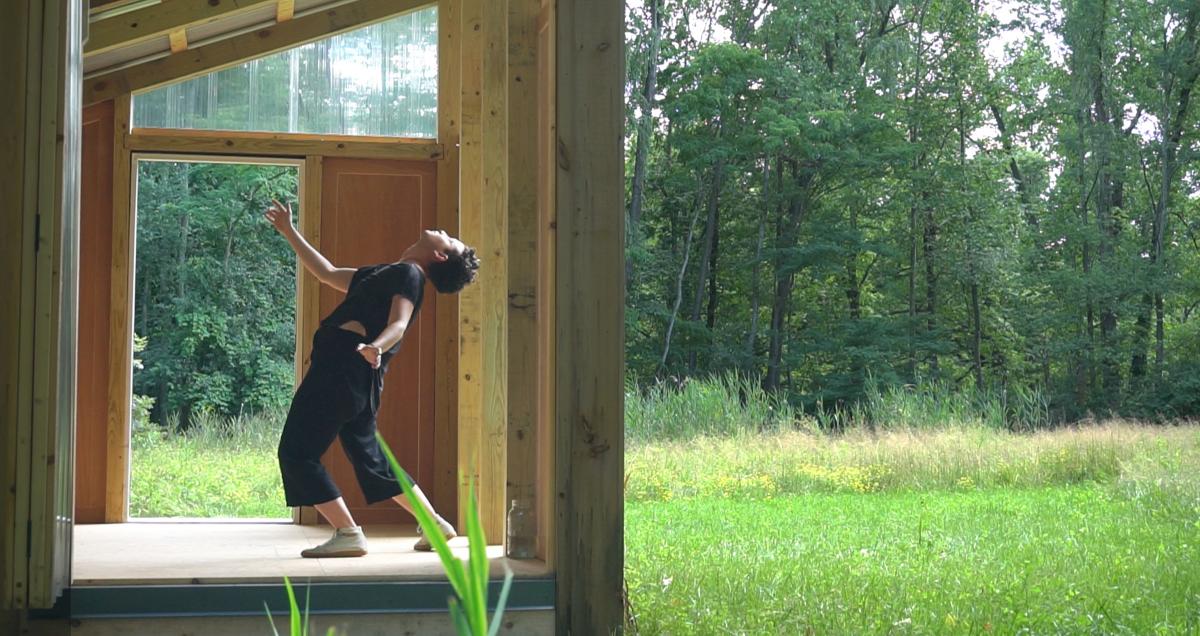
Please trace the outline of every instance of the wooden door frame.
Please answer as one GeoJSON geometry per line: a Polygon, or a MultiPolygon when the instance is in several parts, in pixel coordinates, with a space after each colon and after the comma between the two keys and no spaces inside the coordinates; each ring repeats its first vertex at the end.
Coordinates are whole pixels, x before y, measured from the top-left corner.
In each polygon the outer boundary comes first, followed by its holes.
{"type": "MultiPolygon", "coordinates": [[[[113,198],[123,200],[124,209],[114,206],[112,285],[110,360],[110,416],[108,422],[105,521],[111,523],[129,522],[131,455],[132,347],[136,258],[137,190],[137,166],[140,161],[147,161],[295,166],[298,172],[297,201],[301,202],[297,223],[302,232],[307,228],[320,223],[320,206],[307,210],[310,187],[307,182],[311,177],[306,170],[313,162],[305,158],[235,154],[213,155],[182,153],[132,151],[126,146],[118,149],[127,159],[129,168],[121,175],[115,168],[114,179],[125,177],[126,196],[113,198]],[[119,235],[126,240],[117,241],[119,235]]],[[[311,333],[320,317],[314,318],[316,285],[297,263],[296,316],[296,351],[294,358],[298,382],[307,366],[310,346],[300,334],[311,333]]],[[[300,512],[293,512],[293,522],[300,522],[300,512]]],[[[114,183],[114,192],[123,189],[119,183],[114,183]]]]}

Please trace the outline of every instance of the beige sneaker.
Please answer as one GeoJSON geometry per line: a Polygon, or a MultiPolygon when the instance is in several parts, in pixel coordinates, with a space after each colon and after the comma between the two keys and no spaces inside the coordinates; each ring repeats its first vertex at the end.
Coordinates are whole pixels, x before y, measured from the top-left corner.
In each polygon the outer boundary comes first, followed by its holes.
{"type": "Polygon", "coordinates": [[[367,555],[367,542],[360,526],[337,529],[332,537],[327,541],[315,547],[303,550],[301,556],[307,558],[322,558],[355,557],[367,555]]]}
{"type": "MultiPolygon", "coordinates": [[[[447,521],[444,518],[438,517],[437,522],[443,536],[447,541],[458,536],[454,527],[447,521]]],[[[414,550],[419,551],[432,551],[432,545],[429,539],[425,536],[422,528],[418,524],[417,531],[420,536],[417,542],[414,546],[414,550]]]]}

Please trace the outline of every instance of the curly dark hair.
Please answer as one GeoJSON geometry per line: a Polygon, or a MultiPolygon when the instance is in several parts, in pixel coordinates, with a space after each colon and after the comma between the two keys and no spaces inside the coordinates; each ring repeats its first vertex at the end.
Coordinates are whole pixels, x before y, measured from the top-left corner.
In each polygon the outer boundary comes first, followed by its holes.
{"type": "Polygon", "coordinates": [[[428,277],[439,293],[456,293],[475,280],[480,264],[474,248],[464,247],[463,252],[456,254],[447,254],[447,260],[431,263],[428,268],[428,277]]]}

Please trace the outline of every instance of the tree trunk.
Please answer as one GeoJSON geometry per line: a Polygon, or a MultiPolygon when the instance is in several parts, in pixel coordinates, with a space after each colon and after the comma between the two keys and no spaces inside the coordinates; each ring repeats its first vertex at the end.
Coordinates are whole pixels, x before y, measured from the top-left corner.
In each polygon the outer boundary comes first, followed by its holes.
{"type": "Polygon", "coordinates": [[[918,252],[917,225],[919,207],[916,201],[920,199],[919,195],[909,207],[909,253],[907,282],[908,286],[908,354],[908,378],[910,383],[917,384],[917,373],[916,333],[917,327],[917,293],[916,289],[918,252]]]}
{"type": "MultiPolygon", "coordinates": [[[[660,7],[661,0],[650,0],[647,7],[650,14],[650,39],[647,56],[647,66],[641,94],[641,114],[637,126],[637,135],[634,166],[627,226],[627,243],[630,247],[638,244],[640,233],[640,221],[643,206],[649,143],[652,131],[657,75],[657,63],[660,44],[662,18],[660,7]]],[[[627,248],[625,263],[625,279],[627,285],[632,277],[633,262],[631,256],[631,251],[627,248]]]]}
{"type": "Polygon", "coordinates": [[[1033,210],[1032,199],[1028,185],[1017,161],[1012,140],[1009,134],[1001,111],[996,104],[992,103],[989,107],[996,123],[1003,147],[1009,158],[1009,171],[1017,191],[1018,199],[1023,217],[1030,226],[1038,226],[1038,220],[1033,210]]]}
{"type": "MultiPolygon", "coordinates": [[[[937,290],[938,280],[936,268],[936,256],[937,226],[932,207],[926,206],[925,211],[923,238],[923,257],[925,268],[925,286],[926,337],[931,340],[937,329],[937,290]]],[[[928,357],[929,371],[931,379],[937,379],[939,375],[939,360],[936,350],[930,350],[928,357]]]]}
{"type": "MultiPolygon", "coordinates": [[[[1190,107],[1190,98],[1200,74],[1200,36],[1197,31],[1200,20],[1200,9],[1193,3],[1187,15],[1185,28],[1181,37],[1183,43],[1172,48],[1190,51],[1190,57],[1179,76],[1180,84],[1178,99],[1173,101],[1174,113],[1165,108],[1167,119],[1162,125],[1166,133],[1161,153],[1162,175],[1154,218],[1151,260],[1154,267],[1152,300],[1155,317],[1155,376],[1161,379],[1165,362],[1163,281],[1167,280],[1162,271],[1165,266],[1165,234],[1169,219],[1170,196],[1179,170],[1179,149],[1190,107]]],[[[1174,84],[1175,76],[1166,85],[1174,84]]]]}
{"type": "MultiPolygon", "coordinates": [[[[845,288],[844,292],[847,300],[847,310],[849,319],[856,322],[861,316],[861,294],[859,276],[857,271],[858,249],[849,249],[845,262],[845,288]]],[[[850,209],[850,230],[852,235],[857,235],[857,213],[856,209],[850,209]]]]}
{"type": "MultiPolygon", "coordinates": [[[[1108,16],[1107,2],[1103,2],[1100,16],[1096,17],[1097,30],[1095,41],[1099,51],[1091,69],[1089,90],[1092,100],[1093,128],[1098,137],[1094,150],[1098,166],[1098,178],[1096,186],[1096,220],[1099,240],[1097,255],[1102,272],[1111,273],[1115,265],[1115,251],[1119,230],[1113,212],[1123,206],[1123,181],[1113,163],[1112,153],[1117,133],[1121,131],[1123,114],[1120,108],[1110,109],[1106,92],[1105,27],[1108,16]]],[[[1103,292],[1099,300],[1100,328],[1100,373],[1102,393],[1109,404],[1114,405],[1120,397],[1120,385],[1117,296],[1111,290],[1103,292]]]]}
{"type": "Polygon", "coordinates": [[[768,350],[768,364],[767,373],[763,381],[763,389],[769,392],[781,389],[783,376],[782,355],[786,322],[790,309],[790,301],[795,279],[795,272],[784,266],[784,253],[795,246],[798,241],[800,223],[802,222],[814,177],[811,173],[796,174],[796,168],[793,163],[792,170],[797,183],[797,193],[792,195],[786,213],[779,216],[776,231],[777,238],[775,271],[776,281],[772,307],[770,342],[768,350]],[[790,271],[782,273],[786,268],[790,271]]]}
{"type": "Polygon", "coordinates": [[[720,211],[718,207],[714,224],[711,255],[709,267],[708,294],[708,303],[706,311],[706,326],[711,336],[715,329],[715,321],[718,302],[718,285],[717,281],[720,250],[720,211]]]}
{"type": "Polygon", "coordinates": [[[180,212],[178,220],[180,235],[179,249],[177,255],[177,296],[180,300],[186,297],[186,264],[189,245],[189,219],[188,212],[185,210],[180,212]]]}
{"type": "MultiPolygon", "coordinates": [[[[703,244],[703,253],[700,263],[692,306],[689,318],[692,322],[698,321],[703,307],[706,283],[710,283],[710,273],[713,262],[719,217],[720,193],[724,167],[724,159],[718,159],[714,165],[712,182],[709,193],[707,208],[707,220],[705,232],[702,240],[703,244]]],[[[697,353],[694,346],[688,355],[688,363],[689,373],[694,373],[697,365],[697,353]]]]}
{"type": "Polygon", "coordinates": [[[677,315],[683,299],[683,285],[690,258],[690,251],[696,223],[699,216],[699,207],[693,203],[693,212],[683,252],[683,261],[676,280],[675,299],[670,315],[664,341],[663,352],[659,362],[659,374],[665,370],[677,315]]]}
{"type": "Polygon", "coordinates": [[[765,230],[767,218],[771,205],[770,185],[771,181],[770,158],[764,158],[763,175],[763,204],[760,212],[757,237],[751,279],[751,294],[750,325],[746,345],[746,365],[748,370],[755,369],[755,344],[757,336],[759,317],[759,281],[765,236],[765,230]]]}
{"type": "Polygon", "coordinates": [[[972,368],[977,388],[982,389],[984,385],[984,378],[982,366],[982,327],[979,284],[973,281],[970,286],[970,297],[972,325],[972,368]]]}

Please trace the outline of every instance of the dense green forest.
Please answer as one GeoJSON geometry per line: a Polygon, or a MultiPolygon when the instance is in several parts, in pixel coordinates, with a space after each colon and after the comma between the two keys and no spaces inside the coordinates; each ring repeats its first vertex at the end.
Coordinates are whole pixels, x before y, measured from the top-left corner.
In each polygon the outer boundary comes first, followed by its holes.
{"type": "Polygon", "coordinates": [[[1038,394],[1058,421],[1116,414],[1152,418],[1200,414],[1200,177],[1196,170],[1197,108],[1192,102],[1200,67],[1200,4],[1192,0],[645,0],[628,6],[627,143],[627,367],[639,383],[737,371],[808,410],[848,408],[881,388],[937,386],[949,391],[1038,394]]]}
{"type": "Polygon", "coordinates": [[[134,394],[153,398],[151,419],[161,425],[177,415],[179,424],[187,427],[193,415],[203,411],[226,417],[286,406],[294,389],[296,261],[289,247],[261,217],[271,199],[294,200],[297,190],[298,170],[293,166],[143,161],[138,163],[135,333],[145,340],[145,348],[136,354],[141,366],[133,374],[134,394]]]}
{"type": "MultiPolygon", "coordinates": [[[[1200,70],[1200,3],[1186,0],[644,0],[628,4],[627,139],[627,364],[631,385],[678,384],[685,378],[737,374],[809,412],[844,413],[891,390],[1035,400],[1057,421],[1118,415],[1153,419],[1200,415],[1200,184],[1196,145],[1200,123],[1192,97],[1200,70]]],[[[200,408],[228,415],[285,404],[292,385],[294,263],[284,243],[252,221],[271,196],[293,196],[296,174],[276,167],[146,163],[140,166],[136,332],[149,338],[134,391],[156,398],[155,419],[200,408]]],[[[284,86],[310,74],[308,57],[292,55],[290,63],[262,65],[258,85],[284,86]]],[[[173,97],[218,119],[246,113],[243,98],[211,114],[213,88],[173,97]]],[[[424,23],[396,26],[395,38],[431,28],[424,23]]],[[[307,96],[280,106],[290,121],[307,96]]],[[[250,95],[234,86],[219,95],[250,95]]]]}

